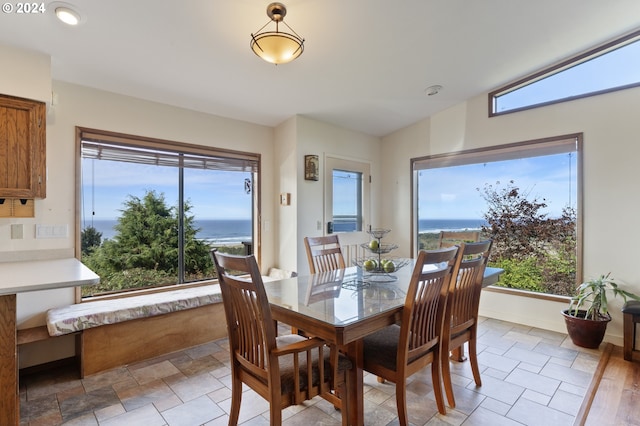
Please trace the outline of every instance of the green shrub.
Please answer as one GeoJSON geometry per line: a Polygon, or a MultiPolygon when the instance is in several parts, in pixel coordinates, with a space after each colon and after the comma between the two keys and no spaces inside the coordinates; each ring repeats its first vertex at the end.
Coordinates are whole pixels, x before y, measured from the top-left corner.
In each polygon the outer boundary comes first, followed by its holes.
{"type": "Polygon", "coordinates": [[[102,277],[98,285],[87,287],[83,287],[82,292],[83,296],[89,296],[99,294],[107,294],[132,289],[147,288],[164,285],[176,284],[177,279],[176,276],[165,271],[140,268],[133,268],[122,271],[116,271],[102,277]]]}
{"type": "Polygon", "coordinates": [[[492,266],[504,269],[504,273],[501,276],[498,286],[537,292],[546,292],[543,275],[541,269],[537,266],[537,261],[535,257],[531,257],[523,260],[503,259],[490,265],[492,266]]]}

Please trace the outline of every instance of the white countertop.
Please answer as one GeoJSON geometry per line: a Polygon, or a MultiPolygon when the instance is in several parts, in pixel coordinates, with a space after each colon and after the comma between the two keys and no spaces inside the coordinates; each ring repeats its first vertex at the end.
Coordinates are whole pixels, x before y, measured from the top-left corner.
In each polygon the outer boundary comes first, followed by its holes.
{"type": "Polygon", "coordinates": [[[66,258],[62,259],[6,262],[0,262],[0,295],[5,295],[33,291],[97,284],[100,280],[99,276],[75,258],[66,258]]]}

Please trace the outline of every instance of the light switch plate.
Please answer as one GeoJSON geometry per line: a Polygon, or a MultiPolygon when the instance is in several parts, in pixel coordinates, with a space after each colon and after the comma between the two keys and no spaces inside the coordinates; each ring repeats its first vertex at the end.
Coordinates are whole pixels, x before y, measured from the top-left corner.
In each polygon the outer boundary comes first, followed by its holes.
{"type": "Polygon", "coordinates": [[[281,193],[280,196],[280,204],[285,206],[290,205],[290,193],[281,193]]]}
{"type": "Polygon", "coordinates": [[[11,239],[23,239],[24,235],[23,224],[11,224],[11,239]]]}

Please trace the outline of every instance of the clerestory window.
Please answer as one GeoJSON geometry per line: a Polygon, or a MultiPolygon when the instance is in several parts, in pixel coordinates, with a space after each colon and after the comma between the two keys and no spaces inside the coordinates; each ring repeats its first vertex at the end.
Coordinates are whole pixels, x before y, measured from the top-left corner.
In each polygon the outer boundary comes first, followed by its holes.
{"type": "Polygon", "coordinates": [[[216,277],[209,252],[212,247],[235,254],[249,254],[255,249],[257,241],[254,224],[257,216],[257,194],[260,158],[259,154],[245,153],[88,129],[77,129],[80,161],[79,214],[78,218],[82,261],[101,277],[101,284],[82,288],[82,297],[105,296],[137,290],[202,282],[216,277]]]}
{"type": "Polygon", "coordinates": [[[514,82],[489,93],[489,116],[494,116],[610,92],[640,86],[640,30],[590,50],[580,55],[568,59],[556,65],[514,82]]]}

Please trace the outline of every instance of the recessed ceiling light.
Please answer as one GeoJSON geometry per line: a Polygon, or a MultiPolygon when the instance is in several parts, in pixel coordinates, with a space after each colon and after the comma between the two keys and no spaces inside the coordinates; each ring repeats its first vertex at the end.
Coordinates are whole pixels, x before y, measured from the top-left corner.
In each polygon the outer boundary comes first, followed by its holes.
{"type": "Polygon", "coordinates": [[[439,85],[432,85],[425,89],[425,94],[428,96],[433,96],[439,93],[443,88],[443,86],[439,85]]]}
{"type": "Polygon", "coordinates": [[[80,22],[80,16],[76,12],[71,9],[64,7],[59,7],[55,9],[55,11],[57,18],[66,24],[74,26],[80,22]]]}
{"type": "Polygon", "coordinates": [[[53,10],[57,18],[62,22],[68,25],[72,26],[76,26],[84,22],[85,18],[81,12],[74,6],[68,3],[55,1],[49,5],[49,10],[53,10]]]}

